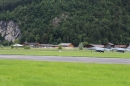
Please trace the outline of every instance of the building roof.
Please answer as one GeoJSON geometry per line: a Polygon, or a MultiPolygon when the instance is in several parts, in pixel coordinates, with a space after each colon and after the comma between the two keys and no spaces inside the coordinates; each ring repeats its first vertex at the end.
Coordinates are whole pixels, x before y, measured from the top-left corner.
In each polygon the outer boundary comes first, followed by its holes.
{"type": "Polygon", "coordinates": [[[36,45],[40,43],[32,43],[24,42],[24,44],[29,45],[36,45]]]}
{"type": "Polygon", "coordinates": [[[95,44],[89,44],[94,47],[98,47],[103,48],[104,46],[105,45],[95,44]]]}
{"type": "Polygon", "coordinates": [[[60,43],[59,45],[67,46],[73,43],[60,43]]]}
{"type": "Polygon", "coordinates": [[[126,45],[116,45],[113,47],[118,48],[126,48],[126,45]]]}
{"type": "Polygon", "coordinates": [[[108,44],[110,45],[114,45],[114,44],[109,42],[108,44]]]}
{"type": "Polygon", "coordinates": [[[70,43],[60,43],[60,45],[68,45],[72,43],[70,43]]]}
{"type": "Polygon", "coordinates": [[[51,44],[39,44],[39,46],[48,47],[53,47],[55,45],[51,44]]]}

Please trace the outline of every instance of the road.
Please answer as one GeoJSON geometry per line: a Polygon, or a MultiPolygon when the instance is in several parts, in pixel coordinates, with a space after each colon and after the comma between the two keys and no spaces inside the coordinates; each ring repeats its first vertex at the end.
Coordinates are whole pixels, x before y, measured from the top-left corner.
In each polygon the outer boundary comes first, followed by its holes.
{"type": "Polygon", "coordinates": [[[101,58],[87,57],[71,57],[57,56],[32,56],[18,55],[0,55],[0,59],[8,59],[23,60],[33,60],[42,61],[46,61],[61,62],[77,62],[92,63],[100,63],[103,64],[101,63],[106,64],[130,64],[130,59],[120,58],[101,58]]]}

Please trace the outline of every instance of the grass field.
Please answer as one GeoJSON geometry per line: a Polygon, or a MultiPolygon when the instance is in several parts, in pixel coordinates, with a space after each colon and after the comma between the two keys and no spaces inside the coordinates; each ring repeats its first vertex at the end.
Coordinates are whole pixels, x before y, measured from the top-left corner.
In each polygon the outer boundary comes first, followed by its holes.
{"type": "Polygon", "coordinates": [[[51,62],[33,61],[27,61],[9,60],[0,60],[0,86],[129,86],[130,84],[130,65],[116,64],[96,64],[78,63],[73,63],[55,62],[51,62]]]}
{"type": "Polygon", "coordinates": [[[33,55],[48,56],[76,56],[91,57],[100,57],[115,58],[130,58],[130,52],[121,53],[117,52],[111,52],[105,51],[105,53],[93,52],[95,51],[91,52],[90,50],[87,50],[83,49],[85,50],[72,49],[68,50],[70,49],[66,50],[68,49],[63,49],[60,53],[58,49],[50,49],[38,48],[34,48],[27,50],[26,50],[22,48],[15,49],[7,48],[3,48],[5,49],[0,49],[0,54],[9,54],[24,55],[33,55]]]}

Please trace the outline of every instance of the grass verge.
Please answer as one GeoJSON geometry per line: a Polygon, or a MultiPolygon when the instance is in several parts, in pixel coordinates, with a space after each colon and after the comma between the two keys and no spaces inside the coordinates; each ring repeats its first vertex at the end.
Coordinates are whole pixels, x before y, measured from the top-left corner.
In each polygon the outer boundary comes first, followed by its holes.
{"type": "Polygon", "coordinates": [[[94,52],[94,51],[92,52],[88,50],[84,50],[72,49],[70,50],[64,49],[59,52],[59,50],[57,49],[49,49],[37,48],[33,48],[28,50],[21,48],[16,49],[4,48],[5,49],[0,49],[0,54],[4,54],[15,55],[32,55],[47,56],[74,56],[89,57],[99,57],[114,58],[130,58],[130,52],[121,53],[117,52],[105,51],[104,53],[94,52]]]}
{"type": "Polygon", "coordinates": [[[28,61],[10,60],[0,60],[0,86],[129,86],[130,84],[130,74],[129,76],[130,69],[130,65],[116,64],[94,64],[80,63],[76,63],[58,62],[54,62],[28,61]]]}

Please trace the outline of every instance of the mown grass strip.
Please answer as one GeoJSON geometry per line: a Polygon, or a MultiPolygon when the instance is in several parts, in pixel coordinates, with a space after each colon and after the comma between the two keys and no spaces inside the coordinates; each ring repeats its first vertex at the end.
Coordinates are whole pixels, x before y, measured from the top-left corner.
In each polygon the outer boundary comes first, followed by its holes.
{"type": "Polygon", "coordinates": [[[82,50],[74,49],[70,50],[64,49],[60,51],[57,49],[49,49],[37,48],[33,48],[28,50],[20,48],[16,49],[4,48],[5,49],[0,49],[0,54],[4,54],[17,55],[32,55],[47,56],[79,56],[83,57],[81,56],[86,57],[99,57],[114,58],[130,58],[130,52],[121,53],[117,52],[113,51],[115,52],[108,51],[110,52],[106,51],[103,53],[96,52],[92,51],[92,52],[89,50],[82,50]]]}
{"type": "Polygon", "coordinates": [[[10,60],[0,60],[0,86],[129,86],[130,84],[130,73],[129,75],[130,69],[130,65],[116,64],[94,64],[80,63],[76,63],[58,62],[54,62],[28,61],[10,60]]]}

